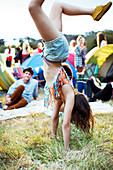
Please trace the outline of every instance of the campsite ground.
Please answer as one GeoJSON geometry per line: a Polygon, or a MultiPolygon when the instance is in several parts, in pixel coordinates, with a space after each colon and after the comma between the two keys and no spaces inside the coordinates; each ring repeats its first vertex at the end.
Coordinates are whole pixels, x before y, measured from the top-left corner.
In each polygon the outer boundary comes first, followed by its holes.
{"type": "MultiPolygon", "coordinates": [[[[63,146],[62,128],[62,124],[63,116],[60,116],[60,123],[58,129],[58,133],[59,139],[51,139],[51,118],[43,113],[34,113],[36,114],[31,114],[25,117],[19,117],[3,121],[0,121],[0,164],[1,170],[9,169],[13,170],[14,169],[18,170],[21,169],[45,169],[43,170],[50,169],[80,169],[78,170],[85,169],[109,169],[109,170],[113,169],[113,113],[106,113],[108,114],[99,113],[95,114],[95,125],[94,132],[91,132],[91,135],[85,134],[79,129],[78,129],[73,125],[71,125],[71,133],[70,148],[73,150],[80,150],[81,152],[77,154],[66,153],[63,146]]],[[[42,88],[39,91],[39,99],[42,99],[44,94],[42,88]]]]}

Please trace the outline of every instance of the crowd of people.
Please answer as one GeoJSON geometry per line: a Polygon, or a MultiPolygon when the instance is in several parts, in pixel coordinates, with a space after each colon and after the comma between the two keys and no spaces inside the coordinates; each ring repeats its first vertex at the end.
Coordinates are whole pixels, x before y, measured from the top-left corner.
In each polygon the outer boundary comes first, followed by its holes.
{"type": "Polygon", "coordinates": [[[32,49],[27,41],[25,41],[24,43],[23,41],[22,47],[18,46],[16,48],[12,48],[11,45],[8,46],[5,51],[4,55],[6,62],[6,66],[9,67],[14,66],[18,67],[19,66],[27,59],[31,56],[35,54],[42,53],[42,51],[43,47],[42,42],[38,42],[37,49],[34,50],[32,49]]]}
{"type": "MultiPolygon", "coordinates": [[[[80,93],[75,92],[75,91],[64,68],[62,67],[62,63],[66,61],[69,55],[69,46],[67,41],[65,37],[62,33],[62,14],[69,15],[88,15],[92,17],[95,21],[99,21],[103,15],[107,12],[110,7],[112,3],[111,2],[105,5],[101,6],[101,11],[100,7],[85,9],[87,8],[81,8],[74,5],[68,5],[62,2],[57,2],[53,3],[50,14],[50,18],[43,12],[42,6],[45,0],[31,0],[29,7],[29,11],[34,22],[39,32],[42,37],[44,45],[43,53],[44,71],[44,75],[46,82],[45,88],[44,89],[45,91],[44,106],[47,107],[51,104],[53,108],[53,113],[51,121],[51,125],[52,137],[56,139],[59,120],[59,112],[62,111],[64,112],[63,125],[62,132],[63,130],[64,147],[67,152],[71,152],[69,144],[70,142],[71,122],[75,124],[76,126],[80,128],[85,132],[90,133],[90,129],[94,130],[93,129],[94,123],[94,118],[88,101],[84,95],[80,93]]],[[[36,81],[32,79],[33,71],[31,67],[24,69],[23,74],[24,72],[24,78],[17,81],[10,87],[6,96],[6,108],[3,110],[8,110],[18,108],[25,106],[29,103],[32,96],[36,99],[37,97],[37,91],[38,89],[36,81]]],[[[82,72],[85,67],[85,55],[87,51],[87,46],[86,46],[84,37],[78,35],[77,42],[77,46],[73,40],[73,48],[70,49],[75,56],[75,65],[78,72],[82,72]]],[[[25,50],[16,49],[19,50],[16,57],[19,58],[21,64],[28,57],[29,53],[29,47],[25,45],[25,50]],[[23,57],[19,57],[20,50],[23,57]]],[[[99,47],[101,47],[100,43],[99,41],[99,47]]]]}

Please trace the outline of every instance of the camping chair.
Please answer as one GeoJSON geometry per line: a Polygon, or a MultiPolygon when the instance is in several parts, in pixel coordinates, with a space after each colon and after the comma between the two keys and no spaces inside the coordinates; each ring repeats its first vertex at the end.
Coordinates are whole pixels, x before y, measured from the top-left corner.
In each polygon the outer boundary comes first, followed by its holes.
{"type": "Polygon", "coordinates": [[[46,82],[44,77],[43,70],[39,72],[38,75],[33,76],[33,78],[37,80],[38,82],[38,87],[40,88],[44,88],[46,82]]]}
{"type": "Polygon", "coordinates": [[[82,93],[84,90],[84,94],[86,94],[86,81],[93,76],[93,77],[97,78],[98,77],[98,73],[99,65],[89,64],[91,65],[87,65],[86,70],[85,69],[84,73],[80,74],[82,73],[78,73],[78,78],[75,80],[77,80],[77,84],[78,92],[82,93]]]}
{"type": "Polygon", "coordinates": [[[13,74],[16,79],[24,78],[23,77],[23,72],[24,68],[20,66],[18,67],[14,67],[13,70],[14,73],[13,74]]]}
{"type": "Polygon", "coordinates": [[[94,76],[97,78],[99,76],[98,72],[99,68],[99,65],[96,65],[95,68],[94,72],[94,76]]]}
{"type": "Polygon", "coordinates": [[[91,64],[89,65],[87,65],[87,67],[84,73],[84,78],[85,76],[86,80],[92,76],[95,76],[93,77],[98,78],[99,74],[98,75],[99,65],[91,64]]]}

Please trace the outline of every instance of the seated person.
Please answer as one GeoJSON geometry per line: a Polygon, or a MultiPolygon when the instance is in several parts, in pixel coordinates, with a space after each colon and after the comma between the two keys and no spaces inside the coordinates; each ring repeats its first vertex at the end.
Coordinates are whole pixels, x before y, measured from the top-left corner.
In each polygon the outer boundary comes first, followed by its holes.
{"type": "Polygon", "coordinates": [[[98,79],[92,76],[91,79],[87,80],[86,85],[86,94],[88,98],[89,103],[90,102],[93,102],[97,100],[98,98],[98,100],[107,101],[113,98],[113,82],[107,83],[107,85],[103,88],[101,84],[98,80],[98,79]]]}
{"type": "Polygon", "coordinates": [[[26,106],[30,101],[33,95],[34,99],[37,99],[38,95],[38,81],[33,79],[32,80],[33,71],[31,67],[28,67],[23,70],[23,79],[18,80],[10,86],[10,87],[7,93],[6,98],[6,104],[3,108],[3,110],[8,110],[20,108],[26,106]]]}

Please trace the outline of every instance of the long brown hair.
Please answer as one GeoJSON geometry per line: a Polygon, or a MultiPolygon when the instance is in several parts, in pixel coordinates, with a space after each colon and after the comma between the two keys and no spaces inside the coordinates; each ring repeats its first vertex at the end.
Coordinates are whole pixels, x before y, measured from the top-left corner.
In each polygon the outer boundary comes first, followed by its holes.
{"type": "Polygon", "coordinates": [[[105,36],[102,32],[98,32],[97,35],[98,39],[97,44],[100,48],[100,45],[103,39],[104,40],[105,40],[107,44],[107,41],[105,36]]]}
{"type": "Polygon", "coordinates": [[[76,94],[75,95],[75,101],[74,106],[72,111],[71,120],[72,123],[76,124],[76,126],[80,128],[84,131],[89,133],[90,128],[91,129],[93,130],[94,124],[94,117],[93,117],[91,109],[89,104],[86,98],[83,94],[79,93],[78,93],[76,94]]]}

